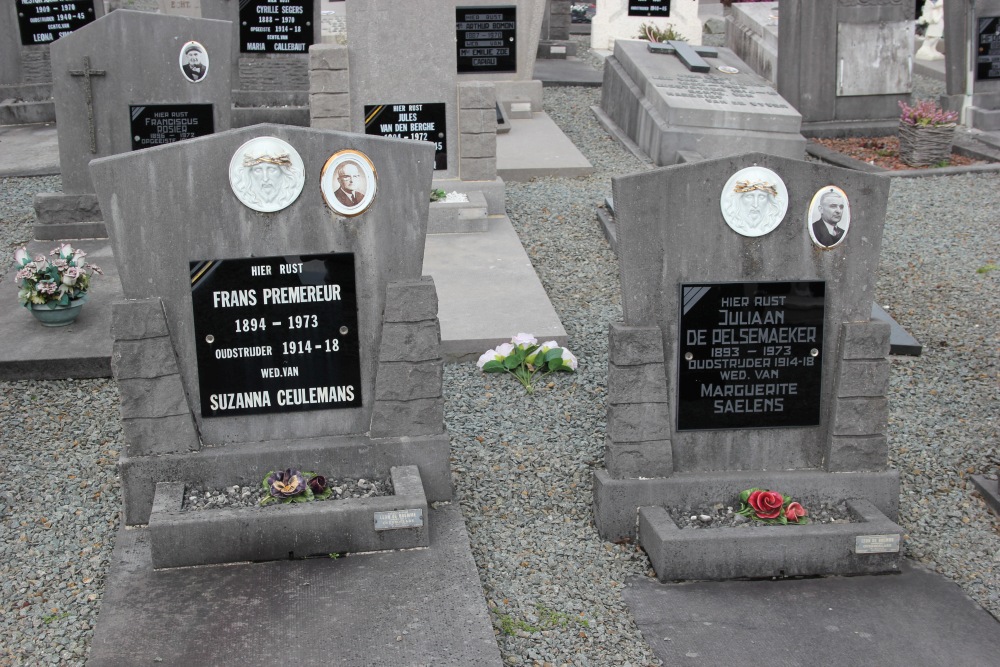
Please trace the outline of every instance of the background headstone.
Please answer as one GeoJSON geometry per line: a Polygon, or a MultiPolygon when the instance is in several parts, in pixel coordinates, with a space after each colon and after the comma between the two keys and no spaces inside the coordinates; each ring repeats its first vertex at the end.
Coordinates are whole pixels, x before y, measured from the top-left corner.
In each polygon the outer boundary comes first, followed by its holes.
{"type": "MultiPolygon", "coordinates": [[[[335,476],[387,476],[392,465],[419,465],[429,498],[449,498],[448,437],[444,429],[434,283],[420,279],[433,152],[427,144],[281,126],[262,125],[145,151],[94,161],[92,171],[101,202],[109,210],[108,231],[119,263],[126,302],[115,310],[113,365],[121,387],[126,446],[122,467],[127,523],[142,523],[148,514],[156,481],[257,483],[264,472],[293,465],[335,476]],[[299,256],[352,252],[358,331],[315,331],[285,323],[265,322],[270,333],[292,342],[343,336],[356,336],[361,380],[356,390],[361,406],[338,409],[215,417],[202,413],[198,354],[215,341],[196,335],[191,262],[264,258],[272,273],[246,274],[244,290],[266,285],[285,263],[295,264],[299,256]],[[259,213],[240,202],[230,183],[230,160],[241,160],[238,150],[248,139],[271,136],[292,145],[304,164],[304,188],[289,206],[274,213],[259,213]],[[332,155],[348,148],[368,156],[378,177],[378,195],[365,213],[349,219],[333,215],[320,191],[320,169],[332,155]]],[[[274,367],[309,363],[310,356],[337,353],[297,346],[293,352],[275,351],[234,364],[274,367]]],[[[247,309],[228,307],[234,323],[247,309]]],[[[260,302],[251,317],[270,313],[260,302]]],[[[233,382],[232,393],[245,390],[233,382]]]]}
{"type": "Polygon", "coordinates": [[[159,12],[170,15],[185,16],[196,18],[201,18],[201,0],[159,0],[159,12]]]}
{"type": "Polygon", "coordinates": [[[959,111],[965,108],[963,122],[973,128],[989,132],[1000,130],[1000,31],[1000,0],[949,0],[945,4],[946,94],[940,102],[947,109],[959,111]]]}
{"type": "Polygon", "coordinates": [[[50,45],[61,37],[103,16],[105,8],[100,0],[71,0],[64,2],[49,0],[42,2],[26,3],[21,0],[10,0],[0,11],[0,125],[55,121],[55,113],[52,101],[52,73],[50,61],[50,45]]]}
{"type": "Polygon", "coordinates": [[[201,14],[203,18],[231,21],[232,39],[231,65],[234,110],[233,127],[241,127],[263,122],[274,122],[304,126],[309,124],[308,96],[309,86],[309,45],[322,43],[321,0],[201,0],[201,14]]]}
{"type": "Polygon", "coordinates": [[[803,123],[809,132],[822,131],[824,122],[834,131],[845,126],[897,128],[899,114],[898,101],[908,101],[912,88],[912,72],[914,3],[889,0],[877,2],[860,2],[856,0],[817,2],[810,0],[781,0],[779,4],[777,89],[802,115],[803,123]]]}
{"type": "Polygon", "coordinates": [[[591,24],[591,45],[593,49],[613,51],[616,39],[637,39],[641,24],[651,24],[662,29],[669,25],[690,44],[701,44],[702,34],[702,25],[698,17],[698,3],[687,0],[671,0],[669,16],[661,16],[653,17],[629,15],[629,5],[637,4],[626,0],[596,0],[597,10],[591,24]]]}
{"type": "MultiPolygon", "coordinates": [[[[52,44],[52,57],[62,185],[62,194],[38,194],[35,201],[37,238],[79,238],[62,223],[93,223],[100,220],[87,165],[94,158],[133,150],[132,107],[163,104],[178,105],[211,105],[215,132],[230,128],[230,27],[225,22],[119,10],[52,44]],[[209,64],[206,76],[198,82],[188,81],[181,68],[181,49],[191,40],[200,43],[207,52],[209,64]]],[[[79,231],[84,237],[105,236],[90,225],[79,231]]]]}
{"type": "Polygon", "coordinates": [[[795,158],[803,157],[805,143],[800,134],[801,116],[763,79],[754,73],[728,49],[711,49],[717,56],[704,57],[706,72],[695,72],[688,69],[676,54],[650,53],[648,41],[617,40],[614,55],[606,59],[600,111],[609,119],[605,123],[637,144],[656,164],[667,165],[694,159],[718,157],[753,150],[795,158]]]}

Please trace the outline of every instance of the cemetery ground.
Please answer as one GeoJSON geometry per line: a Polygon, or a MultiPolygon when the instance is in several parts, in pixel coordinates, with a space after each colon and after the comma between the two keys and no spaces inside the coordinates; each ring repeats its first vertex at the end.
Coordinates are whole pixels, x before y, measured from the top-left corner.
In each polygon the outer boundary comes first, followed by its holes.
{"type": "MultiPolygon", "coordinates": [[[[589,111],[600,99],[600,89],[547,88],[544,108],[596,168],[594,176],[573,179],[549,178],[507,185],[507,211],[568,333],[570,349],[581,359],[578,373],[553,376],[531,397],[512,378],[481,374],[472,363],[445,366],[446,423],[451,435],[456,504],[462,509],[502,657],[508,665],[659,665],[622,598],[631,581],[654,576],[637,545],[605,543],[592,526],[591,476],[604,462],[608,326],[622,318],[616,261],[595,220],[595,209],[611,192],[610,176],[648,169],[607,136],[589,111]]],[[[891,358],[889,437],[890,464],[901,473],[900,525],[905,529],[904,556],[956,583],[978,604],[1000,619],[1000,521],[974,492],[968,474],[995,471],[999,463],[997,374],[1000,367],[1000,243],[996,231],[1000,175],[964,174],[955,176],[893,179],[875,300],[924,345],[923,356],[891,358]]],[[[115,466],[122,441],[116,384],[110,379],[0,382],[0,534],[1,591],[0,664],[83,664],[99,611],[121,504],[115,466]]],[[[0,183],[0,246],[8,253],[31,238],[31,195],[60,189],[58,178],[5,178],[0,183]]],[[[99,281],[92,298],[101,298],[99,281]]]]}

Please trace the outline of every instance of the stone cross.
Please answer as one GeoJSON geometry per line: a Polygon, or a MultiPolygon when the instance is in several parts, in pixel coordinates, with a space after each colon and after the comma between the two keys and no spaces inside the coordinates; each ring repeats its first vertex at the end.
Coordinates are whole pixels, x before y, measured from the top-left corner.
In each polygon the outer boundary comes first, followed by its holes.
{"type": "Polygon", "coordinates": [[[89,56],[85,56],[83,60],[83,70],[70,70],[69,73],[73,76],[80,76],[84,77],[85,94],[85,100],[87,109],[90,134],[90,149],[91,153],[97,153],[96,142],[96,131],[94,121],[93,92],[91,77],[96,76],[102,76],[106,75],[106,70],[92,70],[90,66],[90,61],[89,56]]]}
{"type": "Polygon", "coordinates": [[[690,71],[706,73],[710,71],[711,67],[702,57],[718,58],[718,50],[712,47],[694,46],[682,41],[672,40],[660,43],[650,42],[647,48],[652,53],[675,54],[690,71]]]}

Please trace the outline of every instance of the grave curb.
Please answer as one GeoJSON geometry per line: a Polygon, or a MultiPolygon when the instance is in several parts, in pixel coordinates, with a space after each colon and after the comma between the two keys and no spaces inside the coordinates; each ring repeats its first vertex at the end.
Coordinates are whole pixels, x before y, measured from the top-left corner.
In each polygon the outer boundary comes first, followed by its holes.
{"type": "MultiPolygon", "coordinates": [[[[813,157],[836,166],[874,174],[880,176],[914,178],[938,176],[947,176],[971,173],[995,173],[1000,172],[1000,163],[995,162],[991,164],[919,169],[897,170],[890,170],[863,162],[827,148],[819,144],[809,141],[806,146],[806,153],[813,157]]],[[[978,152],[972,147],[956,144],[953,149],[961,155],[978,159],[994,160],[993,156],[978,152]]]]}
{"type": "Polygon", "coordinates": [[[347,552],[353,553],[424,547],[429,546],[428,505],[417,466],[399,466],[390,469],[395,495],[369,498],[352,498],[335,501],[320,501],[261,510],[256,508],[222,509],[185,512],[181,510],[185,488],[182,482],[158,483],[149,525],[153,568],[164,568],[253,561],[278,560],[347,552]],[[373,513],[414,509],[421,510],[421,527],[375,531],[373,513]]]}
{"type": "Polygon", "coordinates": [[[986,504],[991,508],[994,513],[1000,516],[1000,483],[994,480],[989,479],[983,475],[971,475],[970,478],[986,504]]]}
{"type": "Polygon", "coordinates": [[[660,581],[685,580],[709,580],[827,575],[849,575],[899,572],[900,552],[856,554],[856,537],[863,535],[895,535],[901,539],[902,528],[890,520],[867,500],[847,500],[848,508],[859,522],[846,524],[817,524],[732,528],[680,529],[665,508],[659,506],[639,508],[639,542],[648,555],[660,581]]]}

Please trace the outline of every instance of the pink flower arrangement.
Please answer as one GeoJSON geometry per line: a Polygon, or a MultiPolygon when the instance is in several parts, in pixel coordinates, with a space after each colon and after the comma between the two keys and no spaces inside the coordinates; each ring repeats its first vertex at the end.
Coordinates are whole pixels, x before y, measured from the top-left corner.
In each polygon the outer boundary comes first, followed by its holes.
{"type": "Polygon", "coordinates": [[[899,101],[899,105],[902,111],[900,118],[900,122],[913,126],[923,126],[938,127],[956,124],[958,117],[958,113],[953,111],[945,111],[939,107],[931,100],[924,100],[911,107],[903,101],[899,101]]]}

